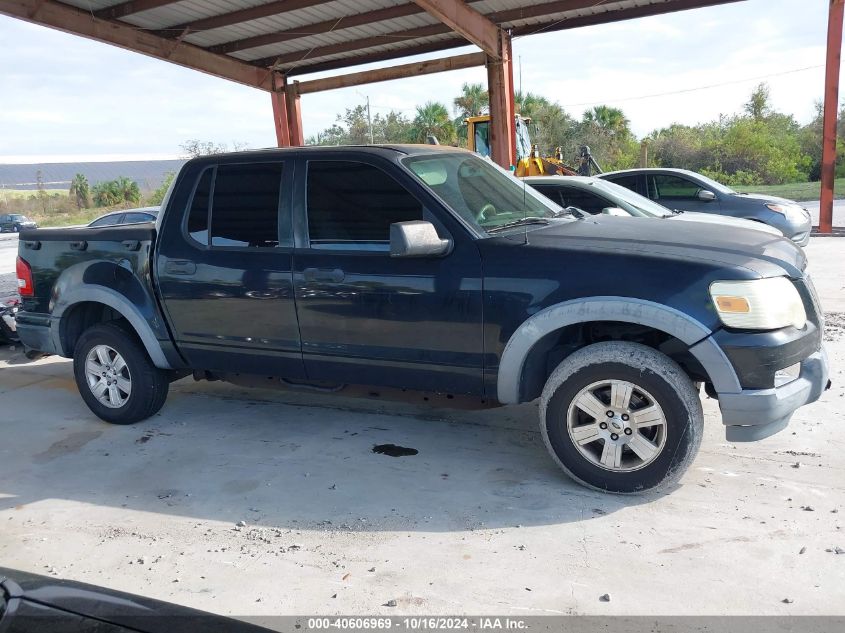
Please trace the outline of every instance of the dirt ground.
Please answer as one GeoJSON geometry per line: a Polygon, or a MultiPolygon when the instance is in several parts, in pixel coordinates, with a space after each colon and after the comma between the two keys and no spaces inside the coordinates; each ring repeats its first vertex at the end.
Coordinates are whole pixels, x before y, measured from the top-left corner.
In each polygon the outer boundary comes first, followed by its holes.
{"type": "Polygon", "coordinates": [[[574,484],[555,468],[539,436],[535,404],[481,411],[458,411],[318,394],[259,391],[218,383],[177,382],[161,414],[129,428],[104,424],[91,415],[76,392],[69,360],[53,358],[28,363],[19,349],[0,352],[0,565],[93,583],[229,615],[310,614],[624,614],[628,615],[719,614],[845,614],[845,279],[842,275],[845,238],[814,238],[808,249],[813,277],[830,318],[826,336],[834,384],[821,401],[799,410],[786,431],[754,444],[727,444],[715,400],[705,401],[706,431],[701,453],[679,486],[666,494],[625,497],[593,493],[574,484]],[[397,457],[373,453],[372,446],[389,443],[417,450],[417,454],[397,457]]]}

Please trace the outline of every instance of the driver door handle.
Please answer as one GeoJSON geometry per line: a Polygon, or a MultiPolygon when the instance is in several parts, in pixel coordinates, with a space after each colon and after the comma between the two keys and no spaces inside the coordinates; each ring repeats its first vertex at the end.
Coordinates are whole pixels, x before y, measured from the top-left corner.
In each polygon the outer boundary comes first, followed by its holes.
{"type": "Polygon", "coordinates": [[[344,280],[346,274],[340,269],[329,269],[305,268],[303,271],[303,276],[306,281],[328,281],[338,283],[344,280]]]}

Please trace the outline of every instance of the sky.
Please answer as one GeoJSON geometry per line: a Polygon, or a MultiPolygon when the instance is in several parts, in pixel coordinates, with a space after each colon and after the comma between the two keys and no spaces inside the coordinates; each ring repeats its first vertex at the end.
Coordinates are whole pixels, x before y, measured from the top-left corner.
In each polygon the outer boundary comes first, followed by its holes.
{"type": "MultiPolygon", "coordinates": [[[[562,104],[577,119],[589,106],[606,104],[622,108],[638,137],[673,123],[694,124],[739,112],[756,83],[767,81],[775,110],[793,114],[800,123],[809,121],[823,92],[828,0],[747,0],[737,3],[615,23],[515,38],[513,45],[516,86],[562,104]]],[[[276,145],[269,94],[122,49],[0,15],[0,163],[173,158],[182,155],[180,145],[189,139],[258,148],[276,145]]],[[[464,82],[486,82],[486,73],[482,67],[368,85],[302,96],[302,114],[306,138],[330,126],[344,109],[369,99],[374,113],[396,109],[412,119],[415,107],[434,98],[449,106],[464,82]]],[[[476,50],[468,47],[408,59],[432,58],[476,50]]],[[[357,71],[390,64],[384,63],[353,68],[357,71]]],[[[307,79],[350,71],[301,76],[307,79]]]]}

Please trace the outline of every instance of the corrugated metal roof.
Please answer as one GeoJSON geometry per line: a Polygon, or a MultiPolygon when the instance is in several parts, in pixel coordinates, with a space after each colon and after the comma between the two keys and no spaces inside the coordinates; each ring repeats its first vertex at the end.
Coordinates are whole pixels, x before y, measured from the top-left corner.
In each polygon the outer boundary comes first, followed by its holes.
{"type": "MultiPolygon", "coordinates": [[[[46,0],[76,7],[95,16],[156,34],[178,46],[180,41],[265,68],[273,66],[292,74],[308,73],[328,61],[344,60],[349,66],[426,50],[434,50],[463,46],[469,43],[410,0],[170,0],[62,0],[46,0]]],[[[473,8],[517,36],[731,2],[739,0],[464,0],[473,8]]]]}

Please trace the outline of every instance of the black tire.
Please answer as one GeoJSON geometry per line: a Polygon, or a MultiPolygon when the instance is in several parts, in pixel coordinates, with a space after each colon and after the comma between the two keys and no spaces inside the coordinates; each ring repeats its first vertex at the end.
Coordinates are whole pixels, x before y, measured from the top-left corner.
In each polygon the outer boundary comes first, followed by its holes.
{"type": "Polygon", "coordinates": [[[166,400],[169,384],[168,372],[155,367],[136,335],[132,332],[116,323],[105,323],[92,326],[82,334],[76,344],[74,351],[74,375],[81,396],[93,413],[106,422],[123,425],[132,424],[148,418],[160,410],[166,400]],[[86,362],[89,354],[95,347],[103,345],[110,347],[123,358],[131,381],[131,390],[121,407],[111,407],[102,403],[94,393],[89,385],[86,372],[86,362]]]}
{"type": "MultiPolygon", "coordinates": [[[[593,344],[579,350],[568,357],[556,368],[546,383],[540,405],[541,431],[548,449],[561,468],[574,480],[587,487],[602,491],[625,494],[659,490],[677,482],[695,458],[701,443],[704,422],[701,401],[693,383],[680,366],[662,353],[638,343],[614,341],[593,344]],[[574,400],[587,389],[604,381],[621,381],[635,386],[635,398],[645,392],[661,408],[665,425],[658,430],[643,429],[643,433],[653,432],[654,446],[660,445],[659,452],[649,461],[642,459],[629,447],[620,448],[620,454],[635,467],[638,459],[643,464],[638,469],[623,471],[602,467],[584,455],[582,451],[599,454],[609,440],[604,438],[593,440],[589,448],[578,448],[572,438],[567,422],[571,405],[573,414],[601,425],[600,418],[585,413],[574,405],[574,400]]],[[[606,431],[589,430],[588,433],[609,433],[614,430],[605,423],[606,431]]],[[[600,386],[595,393],[599,402],[605,393],[600,386]]],[[[636,418],[635,411],[628,417],[610,418],[618,420],[636,418]]],[[[640,399],[644,407],[649,400],[640,399]]]]}

